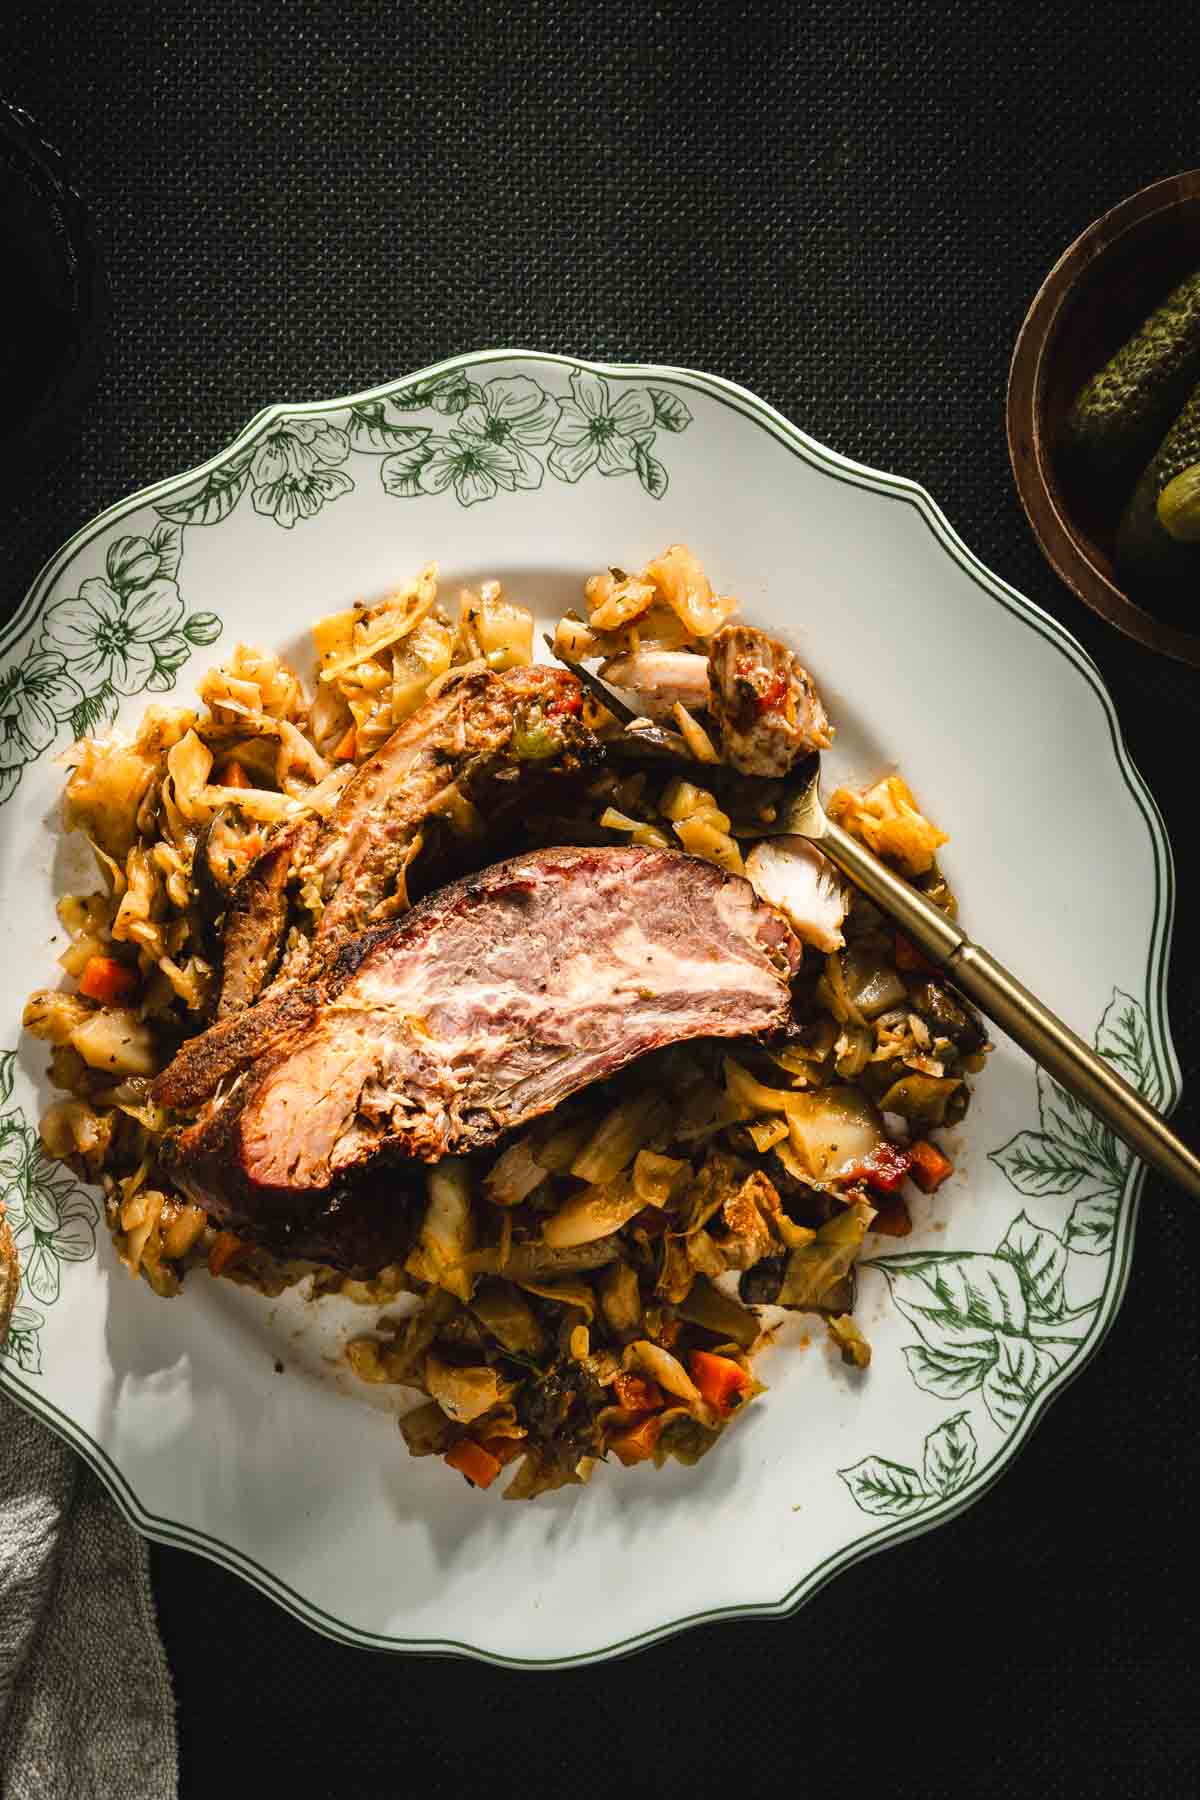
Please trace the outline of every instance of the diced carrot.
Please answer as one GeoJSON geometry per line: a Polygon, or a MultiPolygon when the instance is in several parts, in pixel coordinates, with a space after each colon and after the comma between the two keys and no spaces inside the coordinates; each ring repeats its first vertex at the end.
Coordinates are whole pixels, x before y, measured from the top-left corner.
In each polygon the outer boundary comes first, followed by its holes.
{"type": "Polygon", "coordinates": [[[232,788],[249,788],[253,785],[241,763],[235,758],[229,758],[218,772],[217,785],[232,788]]]}
{"type": "Polygon", "coordinates": [[[104,1004],[127,998],[136,990],[138,983],[137,972],[114,958],[102,955],[88,957],[80,981],[80,992],[85,996],[104,1004]]]}
{"type": "Polygon", "coordinates": [[[912,1222],[907,1206],[902,1197],[897,1197],[878,1210],[868,1229],[872,1232],[893,1237],[907,1236],[912,1231],[912,1222]]]}
{"type": "Polygon", "coordinates": [[[498,1477],[502,1466],[497,1457],[470,1438],[463,1438],[445,1454],[443,1459],[448,1466],[464,1475],[476,1487],[486,1489],[498,1477]]]}
{"type": "Polygon", "coordinates": [[[662,1417],[659,1413],[647,1416],[636,1425],[614,1435],[608,1441],[608,1447],[624,1466],[630,1467],[650,1459],[654,1455],[662,1428],[662,1417]]]}
{"type": "Polygon", "coordinates": [[[356,727],[353,723],[347,730],[336,746],[333,752],[334,760],[339,761],[353,760],[356,756],[357,746],[357,734],[356,727]]]}
{"type": "Polygon", "coordinates": [[[526,1452],[529,1446],[524,1435],[520,1437],[490,1437],[482,1441],[482,1448],[504,1466],[526,1452]]]}
{"type": "Polygon", "coordinates": [[[751,1377],[732,1359],[703,1351],[693,1351],[689,1358],[690,1373],[702,1397],[722,1416],[728,1417],[742,1403],[751,1384],[751,1377]]]}
{"type": "Polygon", "coordinates": [[[925,1193],[934,1193],[953,1171],[953,1163],[929,1140],[919,1140],[910,1145],[911,1166],[910,1173],[912,1178],[925,1193]]]}
{"type": "Polygon", "coordinates": [[[222,1230],[217,1233],[210,1248],[208,1256],[208,1266],[212,1276],[219,1276],[222,1272],[250,1254],[253,1248],[252,1244],[243,1241],[234,1232],[222,1230]]]}
{"type": "Polygon", "coordinates": [[[622,1372],[615,1377],[613,1385],[619,1403],[627,1412],[638,1413],[652,1412],[663,1406],[666,1401],[662,1391],[655,1382],[639,1376],[622,1372]]]}
{"type": "Polygon", "coordinates": [[[916,973],[931,974],[936,973],[935,965],[928,960],[903,934],[897,932],[895,936],[894,953],[897,968],[904,973],[916,973]]]}

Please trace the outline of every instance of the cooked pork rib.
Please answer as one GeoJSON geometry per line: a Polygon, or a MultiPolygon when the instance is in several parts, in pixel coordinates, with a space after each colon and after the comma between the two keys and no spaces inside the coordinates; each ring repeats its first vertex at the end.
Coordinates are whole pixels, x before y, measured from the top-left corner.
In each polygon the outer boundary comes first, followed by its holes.
{"type": "Polygon", "coordinates": [[[812,679],[792,652],[762,631],[742,624],[725,627],[712,638],[709,657],[709,704],[726,760],[742,774],[776,778],[786,776],[799,756],[830,747],[834,733],[812,679]]]}
{"type": "MultiPolygon", "coordinates": [[[[539,767],[588,754],[593,740],[580,722],[581,696],[577,679],[564,670],[532,665],[498,675],[485,671],[454,681],[416,711],[353,776],[324,825],[310,815],[282,824],[239,884],[227,909],[222,946],[223,974],[215,1019],[222,1024],[257,999],[278,964],[289,920],[288,886],[302,871],[319,880],[324,907],[315,935],[313,952],[319,961],[335,951],[342,938],[397,913],[396,890],[422,827],[455,790],[476,795],[489,779],[516,772],[533,739],[539,767]]],[[[198,1038],[185,1047],[183,1067],[168,1071],[175,1084],[174,1106],[198,1103],[190,1070],[207,1069],[213,1085],[223,1072],[216,1061],[219,1038],[205,1044],[198,1038]]]]}
{"type": "Polygon", "coordinates": [[[418,829],[454,785],[469,790],[526,749],[535,733],[544,738],[531,762],[561,754],[589,740],[579,721],[581,694],[577,678],[563,670],[535,664],[499,675],[483,672],[457,681],[419,708],[360,769],[341,795],[314,857],[326,904],[315,939],[323,947],[384,917],[397,872],[418,829]]]}
{"type": "Polygon", "coordinates": [[[175,1133],[169,1153],[173,1180],[207,1208],[282,1216],[376,1160],[428,1160],[490,1144],[507,1131],[658,1046],[698,1037],[729,1037],[770,1031],[785,1024],[802,948],[781,915],[760,903],[747,882],[673,850],[604,847],[549,850],[511,859],[436,893],[399,921],[349,941],[322,979],[287,990],[285,1009],[265,1000],[272,1028],[254,1047],[255,1060],[229,1092],[213,1101],[195,1124],[175,1133]]]}

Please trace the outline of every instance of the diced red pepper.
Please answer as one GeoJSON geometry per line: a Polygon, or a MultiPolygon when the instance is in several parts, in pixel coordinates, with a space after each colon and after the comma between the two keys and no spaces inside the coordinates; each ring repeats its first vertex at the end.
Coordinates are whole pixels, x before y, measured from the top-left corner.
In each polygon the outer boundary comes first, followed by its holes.
{"type": "Polygon", "coordinates": [[[334,761],[345,761],[354,759],[357,751],[357,734],[356,727],[352,724],[347,730],[333,751],[334,761]]]}
{"type": "Polygon", "coordinates": [[[218,773],[218,785],[231,788],[244,789],[249,788],[253,785],[241,763],[235,758],[229,758],[218,773]]]}
{"type": "Polygon", "coordinates": [[[785,671],[779,670],[774,672],[763,689],[758,692],[757,705],[760,715],[780,708],[787,696],[789,689],[788,677],[785,671]]]}
{"type": "Polygon", "coordinates": [[[582,710],[582,693],[578,690],[566,692],[550,700],[543,708],[544,716],[549,717],[580,714],[582,710]]]}
{"type": "Polygon", "coordinates": [[[87,959],[80,980],[80,993],[102,1004],[107,1004],[130,997],[139,985],[136,971],[114,958],[96,954],[87,959]]]}
{"type": "Polygon", "coordinates": [[[613,1386],[618,1402],[626,1411],[635,1413],[652,1412],[664,1406],[665,1398],[661,1389],[655,1382],[633,1374],[621,1373],[614,1378],[613,1386]]]}
{"type": "Polygon", "coordinates": [[[449,1467],[464,1475],[475,1487],[486,1489],[498,1477],[502,1466],[497,1457],[469,1438],[464,1438],[447,1452],[443,1459],[449,1467]]]}
{"type": "Polygon", "coordinates": [[[702,1397],[723,1417],[728,1417],[741,1405],[751,1384],[751,1378],[741,1366],[728,1358],[704,1351],[694,1351],[689,1358],[689,1367],[692,1378],[702,1397]]]}
{"type": "Polygon", "coordinates": [[[864,1182],[873,1189],[885,1193],[894,1193],[899,1189],[910,1168],[911,1153],[885,1139],[867,1156],[839,1172],[838,1180],[864,1182]]]}
{"type": "Polygon", "coordinates": [[[929,1140],[919,1140],[910,1145],[911,1177],[925,1193],[934,1193],[953,1171],[953,1163],[929,1140]]]}

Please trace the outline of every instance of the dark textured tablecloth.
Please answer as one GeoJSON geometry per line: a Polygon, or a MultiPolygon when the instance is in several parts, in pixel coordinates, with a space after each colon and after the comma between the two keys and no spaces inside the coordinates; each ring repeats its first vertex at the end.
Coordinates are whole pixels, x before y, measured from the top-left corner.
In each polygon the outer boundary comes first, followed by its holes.
{"type": "MultiPolygon", "coordinates": [[[[833,447],[924,482],[985,561],[1075,631],[1099,663],[1182,861],[1196,828],[1195,723],[1200,676],[1130,644],[1079,605],[1043,564],[1014,497],[1002,429],[1007,360],[1030,297],[1059,252],[1094,216],[1153,179],[1200,163],[1195,19],[1176,3],[1023,9],[1008,4],[807,6],[464,4],[71,4],[17,0],[0,26],[4,92],[33,111],[75,168],[104,241],[113,295],[106,359],[95,394],[53,463],[0,491],[0,605],[13,606],[56,544],[98,509],[147,481],[205,458],[264,403],[357,390],[459,350],[502,344],[698,366],[743,382],[833,447]]],[[[666,1789],[950,1795],[1192,1795],[1198,1776],[1195,1659],[1196,1205],[1148,1180],[1129,1295],[1106,1345],[990,1496],[955,1524],[842,1575],[793,1621],[704,1628],[616,1666],[543,1676],[370,1655],[324,1642],[229,1575],[181,1552],[155,1551],[156,1596],[179,1699],[183,1794],[209,1797],[234,1779],[292,1795],[519,1790],[587,1796],[666,1789]]],[[[1196,963],[1187,957],[1199,885],[1181,867],[1170,1012],[1186,1080],[1199,1058],[1196,963]]],[[[1187,1094],[1177,1122],[1196,1137],[1200,1115],[1187,1094]]]]}

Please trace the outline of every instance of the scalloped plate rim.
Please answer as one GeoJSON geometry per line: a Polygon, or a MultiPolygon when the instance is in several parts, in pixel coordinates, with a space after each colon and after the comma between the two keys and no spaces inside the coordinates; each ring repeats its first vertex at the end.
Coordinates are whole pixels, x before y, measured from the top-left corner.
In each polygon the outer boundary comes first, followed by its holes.
{"type": "MultiPolygon", "coordinates": [[[[819,442],[752,391],[723,377],[685,367],[660,364],[608,363],[546,351],[498,348],[457,354],[348,396],[304,403],[275,402],[259,410],[229,442],[201,464],[143,487],[91,517],[47,559],[0,637],[0,653],[9,650],[39,617],[43,600],[64,564],[77,548],[128,514],[213,472],[277,420],[326,413],[376,399],[459,368],[522,361],[588,371],[609,380],[666,380],[700,389],[747,414],[811,465],[852,484],[913,505],[941,547],[984,593],[1032,627],[1076,669],[1102,707],[1120,772],[1147,825],[1155,861],[1156,903],[1146,966],[1147,1025],[1164,1081],[1163,1113],[1172,1114],[1181,1094],[1181,1075],[1170,1028],[1165,982],[1174,922],[1175,882],[1172,849],[1157,803],[1129,753],[1111,695],[1095,662],[1064,625],[997,575],[967,546],[922,484],[853,460],[819,442]]],[[[146,1538],[170,1547],[185,1548],[232,1571],[320,1634],[353,1646],[397,1653],[454,1656],[505,1668],[542,1669],[577,1667],[629,1655],[696,1625],[732,1619],[787,1617],[844,1569],[893,1545],[905,1543],[959,1516],[992,1489],[1060,1394],[1089,1365],[1114,1324],[1128,1281],[1145,1167],[1133,1160],[1120,1199],[1120,1229],[1092,1331],[1070,1362],[1046,1383],[980,1477],[908,1520],[884,1520],[806,1571],[776,1601],[735,1603],[678,1617],[593,1649],[550,1658],[521,1658],[456,1640],[404,1638],[375,1633],[335,1618],[246,1553],[195,1527],[151,1513],[140,1501],[108,1453],[30,1383],[9,1359],[0,1360],[0,1391],[6,1392],[73,1447],[103,1483],[126,1520],[146,1538]]]]}

